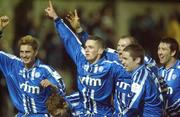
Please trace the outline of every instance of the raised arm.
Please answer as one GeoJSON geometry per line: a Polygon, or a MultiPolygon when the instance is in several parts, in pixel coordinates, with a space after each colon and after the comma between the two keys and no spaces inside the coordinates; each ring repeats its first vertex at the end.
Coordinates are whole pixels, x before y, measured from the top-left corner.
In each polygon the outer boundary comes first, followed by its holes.
{"type": "MultiPolygon", "coordinates": [[[[80,19],[78,15],[76,8],[73,13],[72,11],[71,13],[71,11],[67,14],[66,18],[75,32],[79,39],[79,40],[82,44],[83,46],[88,38],[89,34],[85,31],[83,29],[81,26],[80,19]]],[[[119,59],[118,54],[114,49],[108,48],[106,50],[106,55],[105,55],[108,60],[112,61],[116,61],[120,62],[119,59]]]]}
{"type": "Polygon", "coordinates": [[[49,1],[49,5],[45,10],[45,11],[50,18],[54,19],[55,23],[55,26],[58,33],[61,41],[63,41],[64,45],[65,48],[67,52],[71,57],[76,64],[79,60],[80,59],[82,59],[84,55],[83,56],[84,50],[81,46],[81,43],[77,37],[73,32],[63,21],[63,20],[58,17],[57,14],[54,9],[52,5],[52,3],[53,2],[49,1]]]}
{"type": "Polygon", "coordinates": [[[5,16],[1,16],[0,19],[0,38],[2,38],[2,32],[5,27],[9,24],[9,17],[5,16]]]}
{"type": "MultiPolygon", "coordinates": [[[[5,74],[7,74],[9,69],[11,69],[12,65],[12,62],[15,60],[20,61],[20,59],[13,55],[6,53],[2,51],[0,51],[0,70],[5,74]]],[[[0,38],[2,38],[2,35],[3,31],[8,25],[10,21],[9,22],[9,17],[7,16],[1,16],[0,19],[0,38]]]]}

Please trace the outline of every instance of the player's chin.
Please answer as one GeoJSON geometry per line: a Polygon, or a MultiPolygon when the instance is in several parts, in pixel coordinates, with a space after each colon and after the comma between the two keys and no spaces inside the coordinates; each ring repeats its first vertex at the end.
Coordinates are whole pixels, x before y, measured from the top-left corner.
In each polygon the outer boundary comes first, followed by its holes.
{"type": "Polygon", "coordinates": [[[91,59],[91,57],[87,56],[86,57],[86,58],[89,62],[91,59]]]}

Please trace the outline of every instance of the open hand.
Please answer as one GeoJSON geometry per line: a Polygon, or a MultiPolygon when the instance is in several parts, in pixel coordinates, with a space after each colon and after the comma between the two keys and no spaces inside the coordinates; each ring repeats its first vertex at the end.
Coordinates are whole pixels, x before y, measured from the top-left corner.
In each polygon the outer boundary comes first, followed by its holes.
{"type": "Polygon", "coordinates": [[[81,29],[79,17],[77,13],[77,11],[75,8],[74,13],[73,13],[70,11],[66,17],[66,18],[69,22],[74,30],[78,33],[79,33],[79,32],[82,28],[81,29]]]}
{"type": "Polygon", "coordinates": [[[2,30],[8,25],[9,21],[9,17],[7,16],[1,16],[0,19],[0,32],[2,30]]]}

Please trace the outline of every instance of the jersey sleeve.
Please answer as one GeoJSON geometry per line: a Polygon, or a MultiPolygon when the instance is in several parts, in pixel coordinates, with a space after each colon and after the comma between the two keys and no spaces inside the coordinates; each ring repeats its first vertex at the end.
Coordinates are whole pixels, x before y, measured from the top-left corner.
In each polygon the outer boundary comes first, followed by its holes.
{"type": "Polygon", "coordinates": [[[130,103],[129,106],[129,110],[128,108],[125,112],[125,115],[135,114],[138,113],[142,113],[141,117],[142,116],[146,117],[150,116],[161,117],[162,109],[162,101],[161,101],[159,96],[160,94],[158,91],[158,89],[154,83],[154,81],[149,76],[147,71],[142,71],[135,76],[134,77],[135,80],[134,81],[131,85],[132,98],[130,103]],[[141,107],[143,112],[138,112],[141,110],[139,110],[141,107]]]}
{"type": "Polygon", "coordinates": [[[84,54],[85,52],[83,48],[81,46],[82,44],[77,37],[69,27],[64,23],[62,19],[58,18],[55,21],[55,26],[58,33],[60,39],[64,44],[64,46],[66,50],[69,55],[73,60],[75,63],[76,65],[77,63],[80,59],[81,59],[85,58],[84,54]]]}
{"type": "Polygon", "coordinates": [[[77,33],[78,36],[83,46],[84,46],[86,41],[87,41],[89,35],[88,34],[86,31],[82,31],[81,33],[77,33]]]}
{"type": "Polygon", "coordinates": [[[113,68],[112,72],[115,78],[119,79],[120,78],[130,78],[131,77],[130,73],[129,73],[125,70],[121,64],[116,61],[113,61],[113,65],[112,70],[113,68]]]}
{"type": "Polygon", "coordinates": [[[12,65],[13,62],[17,60],[18,61],[19,61],[21,60],[17,57],[13,55],[6,53],[2,51],[0,51],[0,68],[3,73],[4,73],[4,75],[8,73],[13,66],[12,65]]]}
{"type": "Polygon", "coordinates": [[[45,67],[45,74],[46,72],[45,77],[46,78],[54,85],[58,88],[58,93],[62,96],[64,97],[66,93],[65,90],[65,84],[63,80],[63,79],[59,73],[52,68],[48,66],[43,65],[44,69],[45,67]]]}

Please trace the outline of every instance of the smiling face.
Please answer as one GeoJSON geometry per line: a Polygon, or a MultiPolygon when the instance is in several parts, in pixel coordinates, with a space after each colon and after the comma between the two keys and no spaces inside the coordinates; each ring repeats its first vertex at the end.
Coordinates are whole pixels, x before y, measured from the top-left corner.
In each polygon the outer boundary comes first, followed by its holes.
{"type": "Polygon", "coordinates": [[[24,65],[28,68],[32,67],[34,65],[37,54],[37,51],[34,51],[32,47],[33,46],[27,45],[21,45],[20,48],[20,57],[23,61],[24,65]]]}
{"type": "Polygon", "coordinates": [[[19,40],[18,45],[19,49],[19,53],[20,57],[25,65],[26,68],[31,68],[34,64],[38,51],[39,45],[36,38],[35,38],[30,35],[27,35],[23,37],[19,40]]]}
{"type": "Polygon", "coordinates": [[[163,43],[163,42],[159,44],[158,49],[158,56],[161,64],[165,65],[165,66],[171,63],[171,59],[172,61],[174,54],[175,56],[175,51],[171,51],[170,48],[170,44],[167,43],[163,43]]]}
{"type": "Polygon", "coordinates": [[[87,40],[85,44],[85,52],[86,58],[90,63],[94,63],[98,60],[99,60],[103,52],[103,50],[100,46],[96,40],[87,40]]]}

